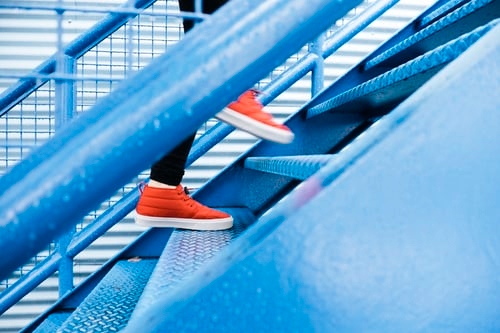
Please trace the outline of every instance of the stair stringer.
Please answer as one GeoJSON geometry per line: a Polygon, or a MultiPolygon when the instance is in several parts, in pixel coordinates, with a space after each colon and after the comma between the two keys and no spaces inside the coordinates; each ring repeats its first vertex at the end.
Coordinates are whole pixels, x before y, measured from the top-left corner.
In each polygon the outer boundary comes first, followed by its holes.
{"type": "MultiPolygon", "coordinates": [[[[246,207],[252,210],[255,216],[259,216],[278,201],[299,183],[292,178],[278,175],[264,174],[257,171],[245,169],[244,162],[248,157],[300,155],[335,153],[370,125],[375,114],[366,114],[361,116],[351,115],[323,115],[318,119],[314,119],[317,115],[308,120],[307,111],[385,72],[390,68],[383,66],[378,66],[367,71],[363,70],[366,63],[419,31],[420,26],[419,21],[440,7],[441,3],[436,3],[379,47],[366,58],[303,106],[300,110],[287,120],[286,124],[297,134],[293,143],[287,146],[275,144],[268,142],[260,142],[252,149],[244,154],[234,163],[226,168],[194,195],[196,199],[209,206],[216,207],[246,207]]],[[[449,41],[454,36],[487,21],[496,12],[496,8],[493,13],[484,14],[482,10],[470,12],[462,25],[462,19],[457,21],[449,19],[444,21],[453,21],[453,27],[448,27],[454,34],[442,34],[433,30],[436,36],[432,35],[434,42],[426,44],[425,48],[419,47],[420,51],[430,50],[441,42],[449,41]]],[[[411,92],[402,87],[392,89],[391,94],[400,95],[392,104],[383,107],[378,106],[378,111],[385,114],[411,92]]],[[[481,5],[495,8],[499,1],[478,0],[481,5]]],[[[434,74],[434,70],[419,77],[423,80],[434,74]]],[[[407,59],[407,55],[401,59],[397,54],[395,58],[402,60],[407,59]]],[[[343,107],[342,111],[350,111],[343,107]]],[[[388,92],[382,92],[383,97],[388,92]]],[[[420,53],[413,52],[415,56],[420,53]]]]}
{"type": "Polygon", "coordinates": [[[215,262],[203,269],[167,299],[160,300],[137,327],[128,327],[126,333],[139,327],[145,331],[218,332],[234,331],[325,332],[488,332],[500,330],[500,232],[499,217],[500,175],[498,169],[500,152],[499,113],[500,102],[494,91],[498,90],[498,60],[500,53],[500,27],[496,27],[432,79],[407,100],[339,154],[339,160],[330,163],[294,191],[272,211],[222,253],[215,262]],[[316,186],[325,186],[324,190],[311,193],[313,198],[301,208],[294,204],[316,186]]]}

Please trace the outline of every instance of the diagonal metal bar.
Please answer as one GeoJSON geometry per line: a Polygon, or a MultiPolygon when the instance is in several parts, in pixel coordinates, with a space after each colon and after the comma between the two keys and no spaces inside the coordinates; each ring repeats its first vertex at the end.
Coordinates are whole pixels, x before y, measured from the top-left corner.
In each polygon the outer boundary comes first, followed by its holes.
{"type": "Polygon", "coordinates": [[[418,88],[444,66],[453,60],[466,50],[466,49],[499,23],[500,23],[500,18],[488,24],[478,28],[471,32],[464,35],[445,44],[387,72],[363,83],[328,100],[315,106],[308,110],[307,117],[310,118],[326,112],[336,111],[343,112],[358,112],[364,114],[379,112],[376,109],[382,105],[401,101],[418,88]]]}
{"type": "MultiPolygon", "coordinates": [[[[64,48],[63,53],[69,57],[74,58],[78,58],[126,23],[129,19],[138,15],[138,13],[116,13],[107,15],[104,19],[97,23],[91,28],[69,44],[64,48]]],[[[22,79],[2,93],[0,96],[0,117],[7,113],[10,109],[43,84],[48,81],[48,78],[37,79],[36,77],[26,79],[22,79]]],[[[33,70],[32,74],[36,76],[40,74],[44,75],[54,73],[57,59],[57,53],[33,70]]],[[[146,8],[152,5],[157,0],[135,0],[134,7],[138,9],[146,8]]]]}
{"type": "Polygon", "coordinates": [[[4,231],[0,237],[0,251],[11,254],[0,265],[0,279],[5,278],[8,274],[73,225],[90,210],[138,173],[178,144],[189,134],[294,53],[361,1],[346,1],[311,0],[306,3],[300,0],[274,0],[256,4],[249,0],[234,0],[192,30],[203,29],[204,34],[189,34],[168,53],[160,57],[143,70],[122,83],[120,87],[83,115],[67,126],[45,145],[3,177],[9,186],[0,197],[0,225],[4,231]]]}
{"type": "MultiPolygon", "coordinates": [[[[76,256],[90,244],[134,209],[139,197],[139,190],[135,188],[78,234],[72,242],[66,256],[72,257],[76,256]]],[[[360,31],[399,1],[389,0],[391,1],[379,1],[365,10],[359,15],[348,23],[340,28],[329,38],[325,42],[325,47],[323,55],[326,58],[347,42],[360,31]]],[[[0,315],[23,297],[32,289],[37,286],[47,277],[56,271],[61,258],[51,258],[46,259],[51,265],[43,264],[39,265],[21,279],[3,292],[0,296],[0,315]]],[[[261,100],[263,104],[267,104],[309,72],[317,59],[316,55],[309,53],[290,67],[267,85],[262,91],[261,100]]],[[[231,126],[223,123],[218,123],[202,136],[196,140],[190,153],[186,166],[190,165],[228,135],[235,129],[231,126]]]]}

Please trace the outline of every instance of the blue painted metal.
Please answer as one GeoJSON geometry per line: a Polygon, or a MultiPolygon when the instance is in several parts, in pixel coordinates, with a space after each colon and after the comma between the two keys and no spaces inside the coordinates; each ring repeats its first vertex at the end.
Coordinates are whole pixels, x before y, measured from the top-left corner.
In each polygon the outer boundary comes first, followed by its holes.
{"type": "Polygon", "coordinates": [[[199,269],[205,264],[214,258],[220,251],[226,247],[241,235],[249,226],[255,222],[255,218],[251,212],[244,208],[233,208],[224,210],[234,217],[234,227],[228,230],[209,232],[182,230],[175,230],[172,235],[159,260],[130,319],[129,324],[133,326],[135,321],[141,322],[143,317],[149,309],[155,305],[157,301],[166,297],[179,285],[184,281],[188,279],[199,269]]]}
{"type": "Polygon", "coordinates": [[[135,306],[157,262],[157,259],[138,259],[140,258],[117,262],[109,272],[64,323],[63,323],[57,332],[117,332],[126,325],[135,306]]]}
{"type": "Polygon", "coordinates": [[[305,180],[311,176],[330,161],[334,157],[331,155],[323,154],[319,155],[283,156],[275,157],[250,157],[245,159],[244,166],[249,169],[265,172],[272,173],[294,178],[294,179],[305,180]]]}
{"type": "MultiPolygon", "coordinates": [[[[136,188],[113,207],[109,209],[90,226],[81,231],[73,242],[68,255],[75,256],[99,236],[120,220],[134,208],[138,198],[138,192],[136,188]]],[[[56,270],[61,259],[59,255],[51,254],[42,264],[4,292],[0,297],[0,314],[14,304],[56,270]]],[[[397,1],[378,1],[368,8],[362,13],[335,32],[333,36],[327,39],[323,56],[327,57],[382,13],[393,5],[397,1]]],[[[306,56],[290,67],[263,90],[262,101],[265,105],[311,70],[316,60],[315,55],[307,54],[306,56]]],[[[229,134],[235,128],[220,123],[195,142],[187,163],[189,165],[229,134]]],[[[144,254],[142,250],[133,250],[132,255],[144,254]]],[[[142,243],[146,237],[140,237],[137,243],[142,243]]]]}
{"type": "MultiPolygon", "coordinates": [[[[76,94],[74,81],[70,80],[65,81],[61,80],[56,80],[55,94],[56,94],[55,108],[56,108],[55,121],[56,131],[73,118],[76,102],[76,94]]],[[[74,58],[61,54],[60,57],[60,65],[55,66],[61,68],[56,70],[56,73],[67,74],[71,75],[75,74],[76,68],[76,63],[74,58]]]]}
{"type": "MultiPolygon", "coordinates": [[[[447,1],[437,1],[432,5],[417,18],[411,22],[373,52],[364,62],[357,65],[342,77],[336,80],[334,84],[322,91],[319,95],[314,98],[312,105],[321,103],[344,91],[348,90],[364,82],[385,71],[384,69],[374,73],[373,70],[368,72],[363,70],[364,63],[370,59],[376,56],[417,32],[418,22],[419,18],[427,15],[447,1]]],[[[349,22],[348,27],[339,29],[329,38],[325,41],[324,50],[324,56],[329,56],[334,52],[346,41],[363,29],[370,23],[394,5],[397,1],[377,1],[349,22]]]]}
{"type": "MultiPolygon", "coordinates": [[[[76,104],[76,94],[74,81],[65,81],[57,80],[55,83],[55,121],[56,131],[63,127],[68,121],[72,119],[76,104]]],[[[61,255],[61,259],[59,267],[58,284],[60,297],[73,289],[73,258],[66,255],[67,250],[74,232],[74,229],[59,238],[57,242],[57,250],[61,255]]],[[[57,29],[58,43],[58,51],[56,65],[56,73],[67,74],[71,75],[76,73],[76,63],[74,58],[64,55],[62,51],[62,36],[63,32],[62,23],[62,12],[58,12],[58,25],[57,29]]]]}
{"type": "MultiPolygon", "coordinates": [[[[117,222],[129,213],[135,206],[139,196],[137,188],[123,198],[114,206],[108,210],[91,225],[80,232],[69,251],[70,255],[75,256],[117,222]]],[[[357,17],[339,29],[327,40],[323,56],[327,57],[372,21],[398,1],[378,1],[368,8],[357,17]]],[[[0,297],[0,314],[14,304],[56,270],[61,257],[50,257],[44,263],[31,272],[12,287],[7,289],[0,297]]],[[[316,60],[316,56],[310,53],[290,67],[263,89],[262,101],[265,105],[311,70],[316,60]]],[[[233,131],[233,127],[220,122],[196,141],[187,162],[187,166],[192,163],[233,131]]]]}
{"type": "Polygon", "coordinates": [[[324,33],[313,41],[309,46],[309,52],[313,54],[317,55],[315,64],[312,69],[311,86],[311,95],[312,97],[316,95],[323,89],[324,83],[324,59],[322,55],[323,53],[323,47],[325,38],[324,33]]]}
{"type": "MultiPolygon", "coordinates": [[[[321,62],[320,57],[326,58],[330,56],[342,46],[398,2],[398,0],[382,0],[373,3],[361,13],[337,30],[329,37],[325,39],[321,48],[318,52],[309,52],[276,78],[266,87],[264,96],[262,98],[262,102],[267,105],[272,99],[273,95],[277,96],[309,72],[313,70],[315,64],[321,62]]],[[[313,88],[314,96],[319,90],[319,88],[313,88]]]]}
{"type": "Polygon", "coordinates": [[[494,87],[498,87],[498,59],[500,55],[500,27],[496,27],[397,108],[342,151],[338,157],[299,187],[216,258],[144,316],[141,321],[123,332],[141,331],[224,332],[234,331],[357,332],[364,331],[387,332],[490,332],[500,330],[500,285],[499,272],[500,234],[498,197],[500,180],[498,170],[500,113],[496,112],[500,106],[494,87]]]}
{"type": "Polygon", "coordinates": [[[47,258],[37,265],[36,269],[31,270],[22,276],[20,279],[10,286],[0,294],[0,315],[2,314],[15,304],[42,282],[51,276],[58,268],[61,261],[61,254],[58,252],[52,252],[47,258]]]}
{"type": "Polygon", "coordinates": [[[329,100],[319,104],[308,110],[307,117],[310,118],[325,112],[339,111],[340,112],[360,112],[364,114],[381,113],[387,112],[382,106],[389,104],[391,106],[401,101],[417,89],[445,65],[452,61],[462,53],[471,45],[500,22],[500,20],[495,20],[490,23],[445,44],[383,74],[365,82],[329,100]]]}
{"type": "Polygon", "coordinates": [[[95,288],[106,275],[114,266],[117,262],[130,259],[157,259],[161,254],[172,232],[172,229],[165,228],[163,229],[152,229],[140,235],[137,241],[129,245],[120,253],[113,257],[98,270],[73,289],[71,293],[67,294],[61,298],[45,312],[24,328],[22,332],[27,333],[32,332],[41,325],[53,314],[72,311],[78,307],[81,303],[95,288]],[[145,243],[140,247],[136,246],[138,242],[145,243]]]}
{"type": "MultiPolygon", "coordinates": [[[[243,168],[244,159],[253,156],[305,155],[314,154],[335,153],[347,142],[353,133],[366,126],[366,116],[353,114],[325,113],[321,114],[318,119],[312,118],[305,120],[307,110],[345,91],[370,78],[372,74],[360,71],[361,65],[357,65],[348,73],[322,92],[295,115],[287,121],[287,125],[295,131],[296,137],[293,145],[279,146],[266,142],[262,142],[241,157],[221,174],[213,178],[195,194],[196,199],[210,206],[244,206],[249,208],[258,216],[264,212],[296,185],[289,178],[266,174],[260,174],[243,168]],[[238,192],[225,190],[228,188],[238,188],[238,192]]],[[[411,31],[405,28],[386,44],[381,46],[382,51],[393,45],[411,31]]],[[[380,49],[374,52],[379,54],[380,49]]]]}
{"type": "Polygon", "coordinates": [[[194,29],[203,27],[204,35],[190,34],[167,54],[159,58],[112,93],[92,109],[67,126],[49,142],[2,178],[2,183],[9,185],[0,198],[0,224],[6,232],[1,235],[0,250],[13,254],[0,265],[0,280],[33,255],[51,240],[66,230],[90,209],[111,194],[121,185],[183,140],[187,135],[292,54],[359,2],[333,2],[322,0],[310,2],[275,0],[256,6],[247,0],[234,0],[194,29]],[[133,155],[126,163],[118,163],[133,155]],[[34,225],[32,221],[47,221],[34,225]],[[94,181],[104,174],[100,182],[94,181]],[[39,184],[35,190],[31,184],[39,184]],[[18,247],[23,244],[22,252],[18,247]],[[233,24],[238,19],[239,25],[233,24]]]}
{"type": "MultiPolygon", "coordinates": [[[[0,294],[0,315],[15,304],[36,287],[55,272],[64,261],[74,258],[113,226],[127,216],[127,214],[135,208],[139,195],[139,190],[136,188],[128,193],[110,208],[103,212],[100,216],[71,238],[67,239],[72,241],[63,252],[59,251],[53,252],[32,270],[25,274],[16,282],[0,294]]],[[[138,239],[143,239],[143,236],[138,239]]],[[[67,285],[70,285],[68,280],[67,285]]]]}
{"type": "Polygon", "coordinates": [[[397,55],[399,63],[411,57],[427,50],[429,50],[445,42],[457,37],[467,31],[487,23],[491,20],[500,16],[500,1],[496,0],[480,0],[473,1],[456,10],[429,26],[398,43],[384,52],[366,62],[364,69],[368,70],[380,64],[397,55]]]}
{"type": "Polygon", "coordinates": [[[61,313],[58,313],[52,314],[45,320],[43,324],[38,327],[36,327],[38,328],[32,332],[34,333],[52,333],[57,331],[57,329],[61,327],[61,326],[64,322],[71,314],[70,312],[65,312],[61,313]]]}
{"type": "MultiPolygon", "coordinates": [[[[139,13],[126,13],[118,14],[108,14],[104,19],[97,23],[89,30],[67,45],[64,49],[64,54],[71,58],[78,58],[100,42],[127,22],[130,18],[134,17],[139,13]]],[[[48,80],[38,80],[33,78],[31,79],[22,79],[16,84],[4,91],[0,96],[0,117],[10,110],[16,104],[46,82],[48,80]]],[[[32,73],[39,74],[48,74],[52,73],[56,70],[57,54],[50,58],[35,69],[32,73]]],[[[137,0],[134,7],[138,9],[146,8],[157,0],[137,0]]]]}
{"type": "MultiPolygon", "coordinates": [[[[117,223],[127,216],[135,207],[139,198],[140,192],[138,186],[130,191],[111,207],[105,211],[95,220],[75,235],[72,240],[64,255],[70,258],[74,258],[82,251],[117,223]]],[[[57,270],[62,261],[62,253],[57,252],[53,252],[43,261],[8,288],[0,294],[0,315],[15,304],[57,270]]],[[[190,166],[190,165],[233,131],[234,127],[228,125],[223,123],[218,123],[203,135],[195,140],[191,151],[185,166],[190,166]]],[[[268,92],[267,86],[260,97],[264,97],[273,99],[280,93],[274,92],[268,92]]],[[[150,246],[152,242],[149,237],[141,237],[136,241],[141,244],[145,242],[150,246]]],[[[127,250],[133,256],[139,255],[144,256],[144,253],[127,250]]],[[[297,79],[295,81],[285,83],[292,85],[297,79]]],[[[289,68],[288,73],[292,70],[289,68]]]]}
{"type": "Polygon", "coordinates": [[[323,57],[326,58],[333,54],[336,51],[343,45],[383,14],[389,9],[399,2],[399,0],[380,0],[373,3],[367,8],[347,23],[334,32],[330,37],[326,39],[323,48],[323,57]]]}
{"type": "MultiPolygon", "coordinates": [[[[73,242],[68,255],[75,256],[111,227],[134,209],[140,193],[137,187],[104,213],[93,223],[81,231],[73,242]]],[[[397,1],[379,1],[360,14],[363,20],[356,18],[336,31],[334,35],[324,42],[329,45],[322,56],[328,56],[345,43],[370,22],[392,6],[397,1]]],[[[310,71],[315,63],[317,55],[309,53],[291,66],[263,89],[263,94],[259,96],[263,104],[267,104],[310,71]]],[[[47,277],[56,271],[60,258],[51,257],[46,261],[52,264],[43,264],[20,281],[21,285],[14,288],[8,288],[0,297],[0,314],[18,301],[47,277]]],[[[187,162],[188,166],[204,154],[234,130],[232,126],[220,123],[213,127],[206,133],[195,141],[187,162]]]]}
{"type": "Polygon", "coordinates": [[[74,234],[74,229],[69,232],[64,234],[57,242],[57,250],[60,254],[60,260],[58,268],[59,273],[58,277],[59,281],[58,287],[59,291],[59,297],[61,297],[72,290],[74,286],[73,257],[67,255],[67,250],[72,238],[74,234]]]}
{"type": "Polygon", "coordinates": [[[114,8],[109,8],[103,7],[99,8],[94,6],[72,6],[58,5],[54,6],[40,5],[30,5],[8,4],[0,4],[0,9],[36,10],[68,13],[66,12],[87,13],[116,14],[125,14],[132,17],[140,14],[150,16],[162,16],[185,17],[197,21],[201,21],[210,15],[209,14],[190,12],[184,12],[176,10],[172,11],[167,10],[165,11],[159,11],[144,13],[142,9],[148,7],[138,3],[134,7],[129,4],[134,2],[131,0],[128,5],[123,5],[122,7],[114,8]]]}
{"type": "Polygon", "coordinates": [[[426,26],[436,20],[449,13],[470,0],[451,0],[446,2],[441,6],[427,15],[423,17],[419,20],[419,25],[422,27],[426,26]]]}
{"type": "MultiPolygon", "coordinates": [[[[73,258],[77,255],[110,228],[122,219],[135,208],[139,197],[139,189],[135,188],[102,214],[91,224],[77,234],[69,247],[67,254],[73,258]]],[[[4,312],[56,271],[61,259],[59,254],[54,253],[13,285],[5,290],[0,296],[0,315],[4,312]]],[[[290,67],[271,82],[262,90],[263,94],[259,96],[262,103],[266,105],[310,71],[315,62],[315,55],[309,53],[290,67]]],[[[203,135],[196,139],[189,156],[186,165],[190,165],[233,131],[235,127],[219,122],[203,135]]],[[[137,240],[139,244],[145,243],[142,237],[137,240]]],[[[344,39],[340,42],[344,43],[348,40],[344,39]]],[[[138,255],[135,251],[133,255],[138,255]]],[[[151,243],[148,239],[147,244],[151,243]]]]}

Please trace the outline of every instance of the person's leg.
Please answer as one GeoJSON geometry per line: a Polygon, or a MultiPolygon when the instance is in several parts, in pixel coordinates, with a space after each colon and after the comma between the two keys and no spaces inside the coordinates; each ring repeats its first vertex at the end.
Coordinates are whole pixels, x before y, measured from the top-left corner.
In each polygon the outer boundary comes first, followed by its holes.
{"type": "MultiPolygon", "coordinates": [[[[159,187],[165,187],[162,185],[169,185],[175,187],[180,184],[185,171],[185,166],[187,158],[195,138],[195,134],[193,134],[180,144],[173,150],[156,163],[154,163],[151,169],[150,180],[151,178],[150,186],[155,185],[159,187]]],[[[211,14],[228,1],[226,0],[204,0],[202,3],[202,10],[204,13],[211,14]]],[[[179,6],[181,11],[188,12],[195,12],[195,0],[179,0],[179,6]]],[[[187,19],[183,19],[184,34],[192,29],[195,21],[187,19]]]]}
{"type": "MultiPolygon", "coordinates": [[[[185,164],[194,139],[194,133],[171,152],[153,165],[151,169],[150,182],[144,189],[136,209],[136,223],[146,226],[161,227],[173,227],[200,230],[216,230],[230,228],[232,224],[232,217],[225,213],[204,206],[189,197],[182,188],[180,183],[184,174],[185,164]]],[[[263,109],[263,105],[257,100],[255,90],[249,90],[243,94],[234,102],[216,115],[217,118],[227,123],[264,139],[281,143],[290,143],[293,139],[293,134],[286,126],[276,123],[270,114],[266,113],[263,109]]],[[[210,14],[226,3],[226,0],[203,0],[202,12],[210,14]]],[[[179,0],[181,11],[194,12],[195,0],[179,0]]],[[[194,26],[193,20],[183,20],[185,34],[194,26]]]]}
{"type": "MultiPolygon", "coordinates": [[[[228,0],[202,0],[202,12],[207,14],[211,14],[228,2],[228,0]]],[[[188,12],[195,12],[195,0],[179,0],[179,6],[181,11],[188,12]]],[[[184,32],[187,33],[194,25],[194,20],[185,19],[183,20],[184,32]]]]}
{"type": "MultiPolygon", "coordinates": [[[[169,153],[152,165],[149,184],[144,187],[143,192],[136,208],[136,223],[144,226],[155,227],[173,227],[198,230],[220,230],[232,227],[233,220],[230,215],[207,207],[190,198],[180,184],[185,171],[186,162],[196,134],[192,134],[169,153]]],[[[203,5],[203,12],[211,14],[226,2],[225,0],[204,0],[203,5]]],[[[180,10],[194,12],[194,0],[179,0],[180,10]]],[[[184,32],[187,33],[194,25],[193,20],[183,20],[184,32]]]]}
{"type": "Polygon", "coordinates": [[[175,148],[172,151],[157,162],[152,165],[150,175],[151,180],[149,185],[152,186],[158,183],[168,185],[175,187],[180,184],[185,171],[185,167],[188,155],[195,137],[195,134],[193,134],[175,148]]]}
{"type": "MultiPolygon", "coordinates": [[[[277,123],[270,114],[263,110],[263,106],[257,99],[257,94],[255,90],[250,90],[241,95],[238,100],[230,104],[215,116],[218,119],[233,126],[256,136],[260,138],[279,143],[289,143],[293,140],[294,136],[288,127],[277,123]]],[[[227,0],[203,0],[202,8],[204,13],[211,14],[227,2],[227,0]]],[[[181,11],[194,12],[194,0],[180,0],[179,2],[181,11]]],[[[185,31],[190,30],[194,24],[192,20],[184,20],[184,25],[185,31]]]]}
{"type": "MultiPolygon", "coordinates": [[[[162,185],[169,185],[174,187],[180,184],[185,171],[185,166],[189,152],[194,141],[195,134],[193,134],[180,144],[173,150],[152,166],[150,177],[151,180],[150,185],[155,185],[159,187],[166,187],[162,185]]],[[[202,3],[202,12],[204,13],[211,14],[227,2],[227,0],[204,0],[202,3]]],[[[179,6],[181,11],[188,12],[195,12],[195,0],[179,0],[179,6]]],[[[194,26],[194,21],[189,19],[183,19],[183,23],[184,33],[188,33],[194,26]]]]}

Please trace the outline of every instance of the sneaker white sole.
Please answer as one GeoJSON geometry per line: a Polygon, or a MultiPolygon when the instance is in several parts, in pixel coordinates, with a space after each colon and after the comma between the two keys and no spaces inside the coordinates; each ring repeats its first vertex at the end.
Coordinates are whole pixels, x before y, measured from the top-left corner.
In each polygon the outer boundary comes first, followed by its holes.
{"type": "Polygon", "coordinates": [[[213,230],[221,230],[230,229],[233,225],[233,218],[231,217],[219,219],[203,220],[198,219],[180,218],[153,217],[149,216],[144,216],[137,213],[135,215],[135,224],[146,227],[171,228],[175,228],[193,230],[200,230],[204,231],[213,230]]]}
{"type": "Polygon", "coordinates": [[[260,138],[278,143],[285,144],[292,142],[294,138],[294,134],[290,131],[277,128],[267,125],[228,108],[225,108],[214,117],[226,123],[260,138]]]}

